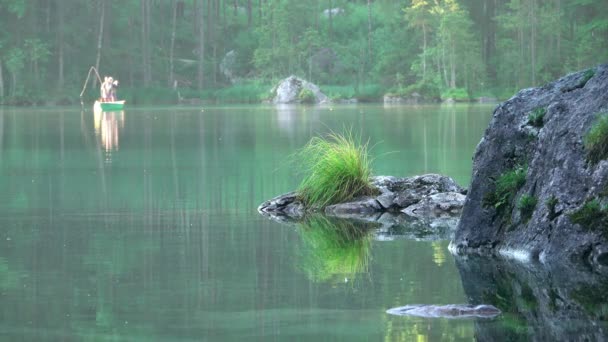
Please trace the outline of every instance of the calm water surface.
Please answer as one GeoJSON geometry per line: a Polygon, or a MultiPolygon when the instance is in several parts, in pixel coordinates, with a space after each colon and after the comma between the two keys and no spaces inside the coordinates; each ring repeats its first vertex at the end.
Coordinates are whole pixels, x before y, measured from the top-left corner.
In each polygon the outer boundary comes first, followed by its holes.
{"type": "Polygon", "coordinates": [[[342,107],[245,107],[132,109],[99,115],[72,109],[32,110],[0,110],[0,340],[139,340],[143,341],[228,340],[292,340],[447,341],[474,339],[480,324],[499,325],[471,320],[426,319],[390,316],[384,312],[392,307],[416,303],[443,304],[468,302],[457,265],[447,250],[448,241],[377,240],[371,232],[360,236],[356,244],[338,243],[313,228],[286,226],[261,217],[255,210],[262,201],[295,188],[300,180],[296,165],[286,163],[292,153],[315,135],[352,127],[373,145],[374,173],[404,176],[433,172],[450,175],[466,187],[470,178],[472,153],[491,117],[493,106],[432,106],[412,107],[350,106],[342,107]]]}

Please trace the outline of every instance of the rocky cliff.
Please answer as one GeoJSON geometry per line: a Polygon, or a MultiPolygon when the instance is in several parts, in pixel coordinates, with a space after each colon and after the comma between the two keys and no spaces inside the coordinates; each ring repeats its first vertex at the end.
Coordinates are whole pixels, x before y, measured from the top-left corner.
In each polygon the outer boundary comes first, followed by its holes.
{"type": "MultiPolygon", "coordinates": [[[[596,128],[608,111],[608,65],[602,65],[591,69],[571,74],[542,87],[522,90],[509,100],[497,106],[492,119],[475,153],[472,180],[459,224],[450,248],[457,253],[488,251],[524,259],[536,259],[545,263],[561,260],[582,260],[596,269],[605,270],[608,265],[608,162],[589,145],[589,132],[596,128]]],[[[606,152],[608,148],[605,144],[598,148],[606,152]]]]}

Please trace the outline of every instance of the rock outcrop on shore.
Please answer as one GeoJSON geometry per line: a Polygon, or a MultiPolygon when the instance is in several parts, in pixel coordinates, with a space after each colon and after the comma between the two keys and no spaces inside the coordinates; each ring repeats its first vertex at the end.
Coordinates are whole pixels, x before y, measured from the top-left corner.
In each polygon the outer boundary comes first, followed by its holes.
{"type": "Polygon", "coordinates": [[[308,102],[313,103],[325,103],[329,102],[329,98],[321,92],[318,86],[305,80],[292,75],[281,81],[272,92],[273,96],[272,102],[275,104],[283,104],[304,103],[308,102]]]}
{"type": "Polygon", "coordinates": [[[608,215],[604,206],[608,203],[608,160],[590,161],[589,150],[585,145],[585,137],[598,118],[608,112],[608,65],[602,65],[585,71],[574,73],[541,87],[522,90],[509,100],[497,106],[492,119],[475,153],[472,180],[459,224],[450,249],[458,253],[481,252],[497,253],[524,259],[536,259],[546,263],[558,260],[582,260],[596,269],[605,269],[608,264],[608,228],[605,220],[583,217],[592,224],[581,225],[574,222],[573,215],[608,215]],[[584,211],[588,203],[594,203],[593,210],[584,211]]]}

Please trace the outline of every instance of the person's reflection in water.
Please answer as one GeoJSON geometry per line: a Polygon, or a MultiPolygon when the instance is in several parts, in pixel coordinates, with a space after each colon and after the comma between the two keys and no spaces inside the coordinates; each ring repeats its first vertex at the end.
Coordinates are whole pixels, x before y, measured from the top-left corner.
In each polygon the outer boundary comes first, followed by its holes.
{"type": "Polygon", "coordinates": [[[106,153],[105,161],[111,164],[112,158],[112,152],[119,150],[119,130],[124,128],[124,111],[118,112],[94,112],[94,119],[95,133],[101,140],[101,145],[106,153]]]}

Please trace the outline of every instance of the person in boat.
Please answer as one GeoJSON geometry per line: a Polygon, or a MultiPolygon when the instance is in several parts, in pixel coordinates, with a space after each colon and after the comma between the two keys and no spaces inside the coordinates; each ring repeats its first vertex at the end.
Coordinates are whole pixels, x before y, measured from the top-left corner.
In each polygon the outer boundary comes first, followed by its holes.
{"type": "Polygon", "coordinates": [[[118,80],[114,80],[111,76],[105,76],[104,81],[101,86],[101,102],[111,102],[116,101],[116,89],[118,86],[118,80]]]}
{"type": "Polygon", "coordinates": [[[104,81],[101,85],[100,94],[101,98],[101,102],[108,102],[109,100],[109,87],[111,87],[109,81],[110,78],[107,76],[104,77],[104,81]]]}
{"type": "MultiPolygon", "coordinates": [[[[112,80],[109,94],[110,96],[110,101],[117,101],[116,94],[116,89],[118,88],[119,82],[118,80],[112,80]]],[[[110,78],[111,80],[111,77],[110,78]]]]}

